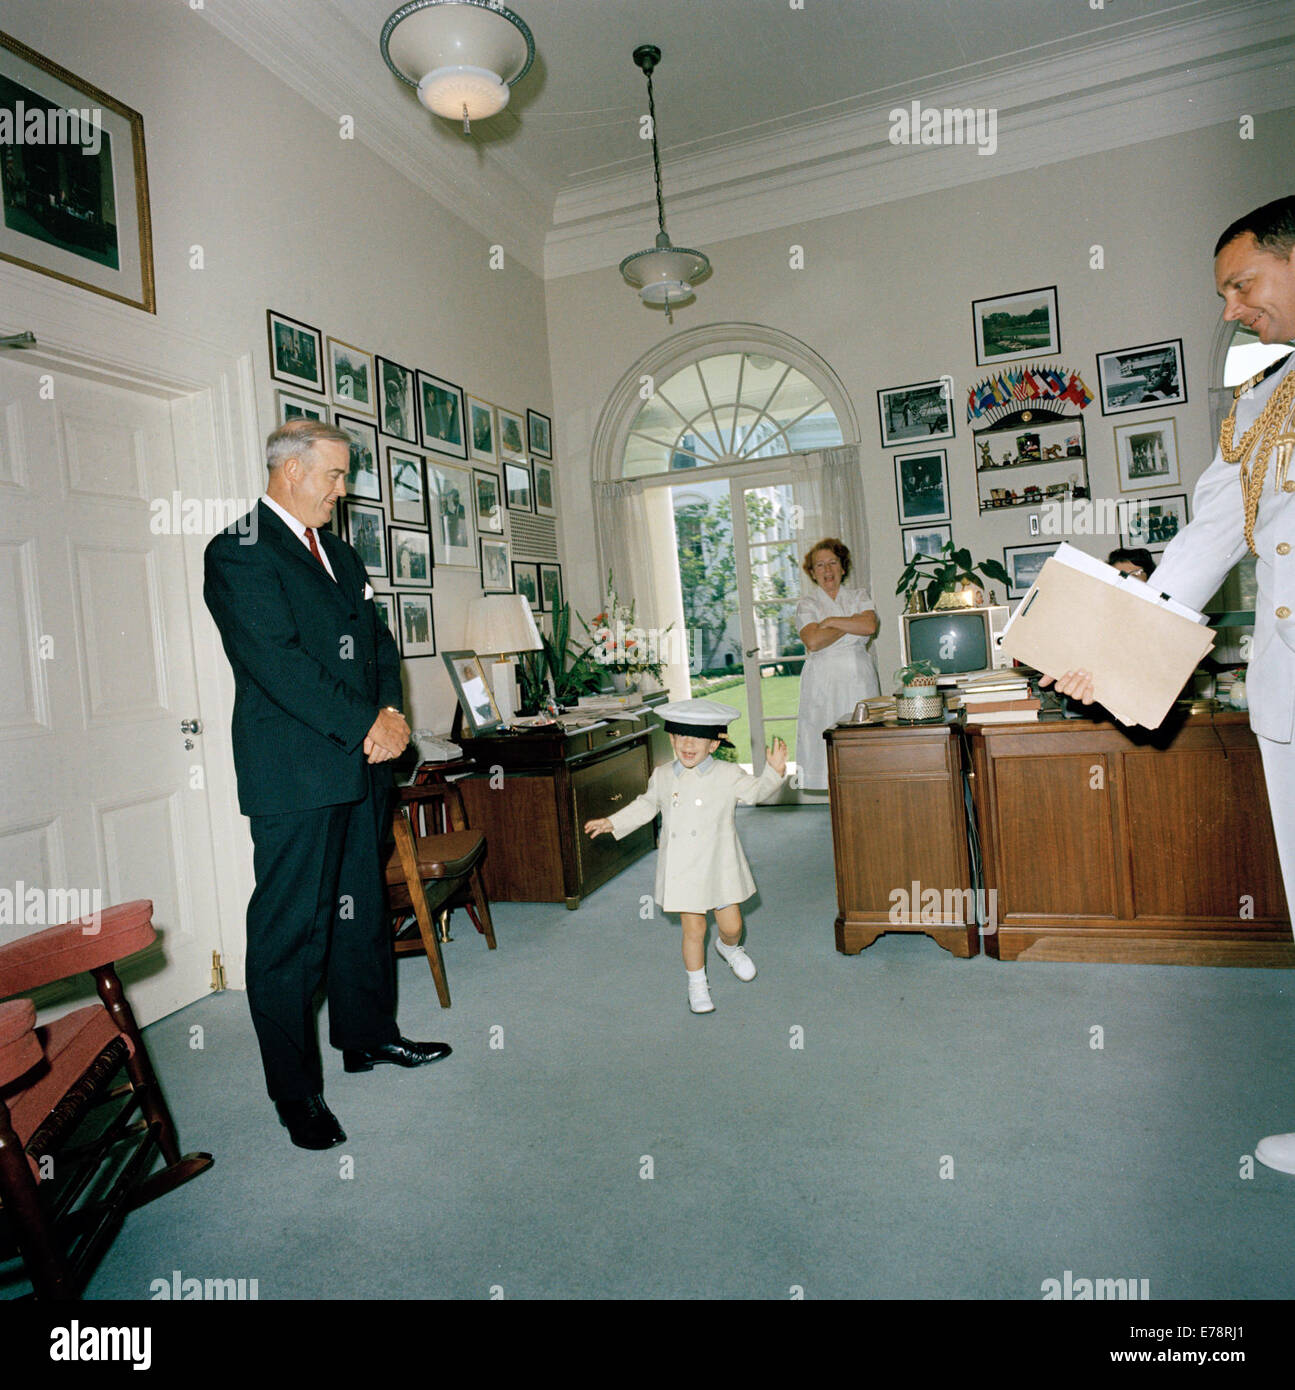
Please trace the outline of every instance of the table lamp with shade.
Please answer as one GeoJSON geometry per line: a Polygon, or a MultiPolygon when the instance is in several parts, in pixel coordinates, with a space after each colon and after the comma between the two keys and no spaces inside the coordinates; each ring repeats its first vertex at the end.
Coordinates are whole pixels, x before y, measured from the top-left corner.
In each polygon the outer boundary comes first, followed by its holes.
{"type": "Polygon", "coordinates": [[[516,714],[516,674],[515,655],[520,652],[542,650],[542,642],[527,596],[520,594],[485,595],[469,602],[464,644],[480,655],[492,655],[499,658],[488,667],[497,705],[504,725],[511,723],[516,714]]]}

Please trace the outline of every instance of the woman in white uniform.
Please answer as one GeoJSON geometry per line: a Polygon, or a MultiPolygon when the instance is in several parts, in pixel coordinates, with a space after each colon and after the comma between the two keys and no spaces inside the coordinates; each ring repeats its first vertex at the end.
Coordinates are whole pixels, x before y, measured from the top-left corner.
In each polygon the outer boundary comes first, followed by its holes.
{"type": "Polygon", "coordinates": [[[879,695],[880,687],[872,641],[880,623],[868,592],[843,585],[851,570],[850,550],[838,539],[826,538],[812,547],[801,566],[816,588],[797,605],[795,623],[808,654],[802,673],[796,748],[796,759],[804,788],[823,789],[827,787],[826,745],[822,733],[852,711],[857,701],[879,695]]]}

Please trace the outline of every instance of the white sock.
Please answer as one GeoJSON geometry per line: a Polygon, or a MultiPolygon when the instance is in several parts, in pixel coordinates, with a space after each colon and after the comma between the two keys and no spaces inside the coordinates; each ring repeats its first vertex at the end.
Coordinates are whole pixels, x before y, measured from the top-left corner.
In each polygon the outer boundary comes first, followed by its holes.
{"type": "Polygon", "coordinates": [[[722,939],[717,936],[716,941],[716,949],[725,960],[729,959],[730,953],[740,945],[740,941],[731,945],[725,943],[722,939]]]}
{"type": "Polygon", "coordinates": [[[706,983],[706,976],[705,967],[695,971],[690,971],[686,970],[686,975],[690,983],[696,982],[701,983],[706,983]]]}

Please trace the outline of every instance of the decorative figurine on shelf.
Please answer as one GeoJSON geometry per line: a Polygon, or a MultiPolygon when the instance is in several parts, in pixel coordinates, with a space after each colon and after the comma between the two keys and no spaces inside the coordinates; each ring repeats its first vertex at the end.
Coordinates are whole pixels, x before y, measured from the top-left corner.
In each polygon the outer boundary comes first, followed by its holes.
{"type": "Polygon", "coordinates": [[[1058,459],[1062,457],[1063,449],[1063,445],[1057,444],[1044,447],[1043,452],[1043,458],[1046,460],[1058,459]]]}
{"type": "Polygon", "coordinates": [[[1014,460],[1010,452],[1006,452],[1001,461],[1001,466],[1006,467],[1012,466],[1014,460]]]}
{"type": "Polygon", "coordinates": [[[988,441],[982,441],[979,445],[981,456],[981,460],[980,467],[985,468],[995,467],[988,441]]]}

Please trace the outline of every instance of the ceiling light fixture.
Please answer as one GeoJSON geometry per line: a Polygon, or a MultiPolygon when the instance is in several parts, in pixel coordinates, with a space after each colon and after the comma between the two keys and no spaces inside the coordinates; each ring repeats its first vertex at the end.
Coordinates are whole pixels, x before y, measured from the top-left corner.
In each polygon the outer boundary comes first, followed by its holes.
{"type": "Polygon", "coordinates": [[[464,134],[470,133],[470,120],[489,118],[508,106],[510,87],[529,71],[536,53],[532,33],[522,18],[494,0],[411,0],[389,15],[380,37],[380,49],[389,68],[406,84],[417,89],[419,100],[437,115],[463,122],[464,134]]]}
{"type": "Polygon", "coordinates": [[[672,307],[694,298],[693,286],[709,273],[710,262],[703,252],[672,245],[666,232],[652,80],[652,72],[661,59],[661,51],[651,44],[634,49],[633,61],[646,75],[659,228],[654,248],[632,254],[619,264],[624,279],[637,290],[644,303],[665,308],[668,320],[672,321],[672,307]]]}

